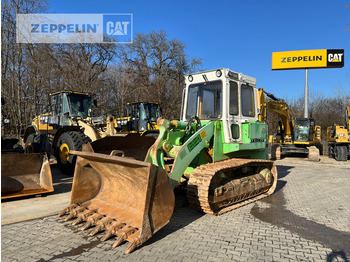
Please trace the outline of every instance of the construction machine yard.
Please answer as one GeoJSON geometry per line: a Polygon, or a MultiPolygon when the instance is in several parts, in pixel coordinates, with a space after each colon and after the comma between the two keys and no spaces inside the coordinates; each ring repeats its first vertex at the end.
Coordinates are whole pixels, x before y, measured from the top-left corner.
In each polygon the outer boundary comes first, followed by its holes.
{"type": "MultiPolygon", "coordinates": [[[[58,216],[65,216],[65,222],[74,219],[73,226],[83,223],[80,227],[82,231],[89,229],[90,237],[102,233],[101,242],[115,237],[112,247],[117,247],[126,242],[131,242],[124,252],[128,254],[144,244],[170,222],[175,206],[174,189],[186,189],[188,203],[195,209],[204,213],[218,216],[270,196],[274,193],[278,184],[277,169],[273,161],[268,160],[268,133],[266,119],[266,100],[262,89],[256,89],[256,79],[227,69],[221,68],[185,76],[186,85],[182,103],[181,120],[169,120],[159,117],[156,124],[159,134],[156,140],[154,136],[140,136],[139,132],[124,134],[111,134],[100,137],[89,143],[84,143],[76,150],[71,146],[65,151],[61,148],[67,143],[61,143],[60,150],[67,159],[76,158],[70,204],[63,209],[58,216]]],[[[312,119],[308,119],[307,132],[302,134],[289,132],[290,141],[283,136],[281,142],[291,142],[293,146],[299,141],[293,137],[298,135],[307,137],[301,143],[304,147],[318,143],[320,134],[312,119]]],[[[294,129],[294,122],[286,117],[283,127],[290,131],[294,129]],[[287,127],[288,122],[292,122],[292,127],[287,127]]],[[[79,131],[69,130],[67,134],[79,131]]],[[[280,106],[282,101],[277,101],[280,106]]]]}

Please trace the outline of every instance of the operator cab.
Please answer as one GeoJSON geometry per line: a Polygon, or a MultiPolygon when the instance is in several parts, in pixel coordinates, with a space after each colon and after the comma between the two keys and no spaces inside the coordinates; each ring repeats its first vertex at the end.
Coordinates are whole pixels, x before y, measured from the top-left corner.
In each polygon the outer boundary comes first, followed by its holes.
{"type": "Polygon", "coordinates": [[[50,94],[53,110],[53,115],[51,118],[50,124],[55,124],[63,126],[70,125],[69,118],[71,117],[76,118],[85,119],[92,116],[91,101],[91,94],[66,91],[61,92],[50,94]]]}
{"type": "Polygon", "coordinates": [[[313,141],[314,130],[315,128],[315,123],[314,119],[310,118],[296,118],[294,122],[294,141],[297,142],[306,142],[313,141]]]}
{"type": "Polygon", "coordinates": [[[160,117],[160,107],[158,103],[152,103],[139,102],[135,103],[128,103],[127,106],[127,114],[129,118],[130,116],[130,121],[128,121],[128,130],[133,131],[142,132],[148,130],[148,125],[153,126],[157,120],[158,117],[160,117]]]}
{"type": "Polygon", "coordinates": [[[258,121],[258,111],[256,103],[257,92],[256,85],[256,79],[227,69],[221,68],[222,69],[212,70],[184,76],[186,85],[183,95],[181,121],[189,121],[191,117],[196,116],[204,123],[211,120],[221,120],[223,124],[225,142],[229,143],[242,141],[242,134],[241,130],[242,123],[258,121]]]}

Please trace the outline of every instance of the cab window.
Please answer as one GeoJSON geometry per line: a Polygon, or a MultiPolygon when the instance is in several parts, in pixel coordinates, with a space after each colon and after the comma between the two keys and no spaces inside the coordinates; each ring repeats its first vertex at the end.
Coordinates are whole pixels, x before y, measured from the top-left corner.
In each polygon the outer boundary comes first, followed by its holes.
{"type": "Polygon", "coordinates": [[[250,86],[245,84],[242,84],[241,87],[241,103],[242,115],[248,117],[254,117],[255,115],[254,93],[253,87],[250,86]]]}
{"type": "Polygon", "coordinates": [[[212,82],[208,82],[197,84],[190,85],[189,88],[188,100],[186,116],[187,119],[193,116],[197,115],[201,119],[214,119],[221,118],[222,96],[222,81],[213,81],[212,82]]]}
{"type": "Polygon", "coordinates": [[[236,82],[230,81],[230,98],[229,113],[232,115],[238,115],[238,84],[236,82]]]}

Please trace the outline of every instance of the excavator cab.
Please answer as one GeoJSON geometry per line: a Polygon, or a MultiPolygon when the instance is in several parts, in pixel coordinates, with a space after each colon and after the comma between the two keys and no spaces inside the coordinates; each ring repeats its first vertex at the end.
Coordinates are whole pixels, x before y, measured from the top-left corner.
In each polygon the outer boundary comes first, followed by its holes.
{"type": "Polygon", "coordinates": [[[310,118],[297,118],[294,122],[294,126],[295,130],[294,137],[296,142],[309,142],[313,141],[313,138],[315,130],[315,123],[314,119],[310,118]]]}

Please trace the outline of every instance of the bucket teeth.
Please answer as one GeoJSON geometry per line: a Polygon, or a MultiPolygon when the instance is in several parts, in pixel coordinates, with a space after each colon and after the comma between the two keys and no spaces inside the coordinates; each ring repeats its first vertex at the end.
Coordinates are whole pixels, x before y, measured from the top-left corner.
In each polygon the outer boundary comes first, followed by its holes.
{"type": "Polygon", "coordinates": [[[82,226],[81,230],[85,230],[92,226],[93,224],[94,226],[97,222],[99,220],[104,217],[102,216],[104,215],[98,214],[100,213],[96,213],[88,217],[86,221],[87,221],[83,227],[82,226]]]}
{"type": "Polygon", "coordinates": [[[82,222],[87,220],[87,218],[95,213],[95,211],[91,210],[86,210],[82,212],[77,215],[77,219],[72,223],[72,225],[76,225],[82,222]]]}
{"type": "Polygon", "coordinates": [[[125,233],[122,233],[118,238],[113,244],[112,247],[117,247],[124,242],[125,239],[126,241],[126,237],[127,238],[125,233]]]}
{"type": "Polygon", "coordinates": [[[121,223],[116,221],[117,222],[112,223],[111,226],[108,227],[107,231],[103,237],[102,236],[101,241],[105,241],[111,237],[113,235],[115,235],[118,230],[126,225],[125,223],[121,223]]]}
{"type": "Polygon", "coordinates": [[[93,236],[103,230],[107,229],[107,228],[114,220],[110,218],[106,217],[104,218],[103,218],[96,223],[96,227],[90,234],[90,236],[93,236]]]}
{"type": "Polygon", "coordinates": [[[67,213],[68,213],[74,208],[78,207],[78,205],[76,204],[70,204],[70,205],[63,209],[59,215],[58,213],[58,217],[62,217],[63,216],[67,213]]]}
{"type": "Polygon", "coordinates": [[[137,247],[138,246],[140,245],[140,241],[139,238],[136,238],[129,246],[126,250],[125,253],[128,254],[135,250],[137,247]]]}
{"type": "Polygon", "coordinates": [[[77,207],[72,209],[69,214],[64,220],[65,221],[71,220],[72,219],[77,216],[77,214],[84,211],[85,209],[86,211],[86,207],[78,207],[80,206],[77,207]]]}
{"type": "Polygon", "coordinates": [[[119,235],[118,239],[116,240],[112,246],[112,247],[116,247],[123,243],[128,237],[137,231],[134,227],[128,226],[129,227],[125,227],[121,230],[117,232],[117,235],[119,235]]]}

